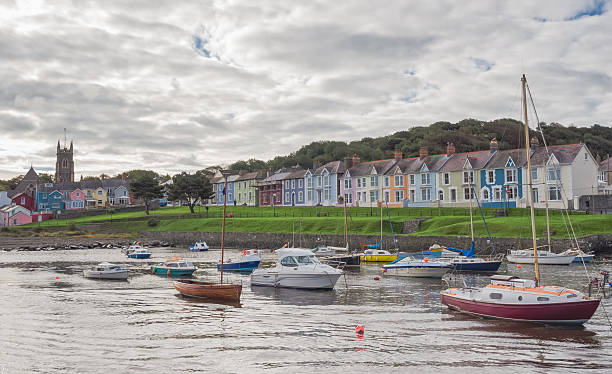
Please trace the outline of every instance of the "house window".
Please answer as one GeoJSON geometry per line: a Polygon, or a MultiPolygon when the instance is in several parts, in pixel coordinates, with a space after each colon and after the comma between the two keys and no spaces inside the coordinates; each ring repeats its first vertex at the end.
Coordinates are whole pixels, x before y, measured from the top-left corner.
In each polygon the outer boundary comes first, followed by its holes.
{"type": "Polygon", "coordinates": [[[531,171],[531,176],[532,180],[537,180],[538,178],[538,168],[532,168],[531,171]]]}
{"type": "Polygon", "coordinates": [[[415,183],[415,176],[414,174],[410,174],[409,177],[409,181],[410,185],[414,185],[415,183]]]}
{"type": "Polygon", "coordinates": [[[409,191],[410,195],[410,200],[412,201],[416,200],[415,199],[416,194],[414,189],[412,189],[409,191]]]}
{"type": "Polygon", "coordinates": [[[378,176],[371,176],[370,179],[370,183],[372,187],[378,187],[379,183],[378,182],[378,176]]]}
{"type": "Polygon", "coordinates": [[[464,200],[476,199],[475,198],[475,193],[474,188],[469,187],[465,187],[464,189],[463,187],[464,195],[464,200]],[[471,191],[471,195],[470,193],[471,191]]]}
{"type": "Polygon", "coordinates": [[[539,193],[538,188],[533,188],[532,193],[532,201],[533,203],[537,203],[539,200],[539,193]]]}
{"type": "Polygon", "coordinates": [[[361,184],[361,178],[357,178],[357,188],[361,188],[362,187],[361,184]]]}
{"type": "Polygon", "coordinates": [[[357,192],[356,199],[358,201],[362,200],[361,199],[361,192],[357,192]]]}
{"type": "Polygon", "coordinates": [[[401,175],[397,175],[395,176],[394,177],[394,181],[395,187],[403,187],[403,176],[401,175]]]}
{"type": "Polygon", "coordinates": [[[344,185],[345,189],[351,189],[352,187],[351,179],[345,179],[344,181],[344,185]]]}
{"type": "Polygon", "coordinates": [[[47,199],[47,194],[42,194],[42,199],[47,199]]]}
{"type": "Polygon", "coordinates": [[[352,195],[350,194],[345,194],[345,200],[347,204],[353,203],[352,202],[352,195]]]}
{"type": "Polygon", "coordinates": [[[285,203],[288,203],[290,200],[290,193],[288,192],[286,192],[285,197],[285,203]]]}
{"type": "Polygon", "coordinates": [[[287,180],[285,182],[285,187],[287,190],[290,186],[290,182],[291,181],[287,180]]]}
{"type": "Polygon", "coordinates": [[[313,197],[313,195],[312,191],[309,190],[307,193],[307,197],[308,201],[312,201],[313,197]]]}
{"type": "Polygon", "coordinates": [[[517,170],[515,169],[509,169],[505,170],[506,179],[506,183],[516,183],[517,181],[517,170]]]}
{"type": "Polygon", "coordinates": [[[21,204],[25,204],[25,197],[21,197],[21,204]]]}
{"type": "Polygon", "coordinates": [[[509,186],[506,191],[508,200],[513,200],[518,198],[518,190],[517,186],[509,186]]]}
{"type": "Polygon", "coordinates": [[[330,197],[330,193],[329,189],[325,189],[324,192],[324,200],[329,201],[330,197]]]}
{"type": "Polygon", "coordinates": [[[298,186],[299,188],[303,188],[303,179],[299,179],[301,180],[298,180],[298,186]]]}
{"type": "Polygon", "coordinates": [[[482,190],[482,199],[485,200],[489,200],[490,198],[489,190],[486,188],[482,190]]]}
{"type": "MultiPolygon", "coordinates": [[[[308,180],[307,184],[308,188],[312,188],[313,187],[312,185],[312,181],[313,183],[312,177],[309,177],[308,180]]],[[[345,187],[346,189],[346,184],[347,180],[345,180],[345,187]]]]}
{"type": "Polygon", "coordinates": [[[428,173],[422,173],[421,176],[421,184],[430,184],[430,174],[428,173]]]}
{"type": "Polygon", "coordinates": [[[395,191],[395,200],[396,202],[400,202],[404,200],[404,191],[402,190],[399,190],[395,191]]]}
{"type": "Polygon", "coordinates": [[[303,192],[301,191],[299,192],[298,193],[298,202],[303,202],[303,192]]]}
{"type": "Polygon", "coordinates": [[[502,198],[501,187],[497,186],[495,187],[493,187],[493,197],[494,201],[501,201],[502,198]]]}
{"type": "Polygon", "coordinates": [[[438,192],[438,199],[439,201],[443,201],[444,199],[444,192],[441,188],[438,192]]]}
{"type": "Polygon", "coordinates": [[[365,188],[366,186],[366,177],[363,177],[362,180],[362,187],[365,188]]]}
{"type": "Polygon", "coordinates": [[[390,196],[390,195],[389,191],[384,191],[384,196],[385,202],[389,202],[390,196]]]}
{"type": "Polygon", "coordinates": [[[488,170],[486,171],[487,179],[487,184],[494,184],[495,182],[495,171],[493,170],[488,170]]]}
{"type": "Polygon", "coordinates": [[[559,181],[561,180],[560,175],[560,168],[558,167],[549,167],[548,170],[548,180],[553,181],[559,181]]]}
{"type": "Polygon", "coordinates": [[[429,188],[422,188],[421,190],[422,200],[431,200],[431,189],[429,188]]]}
{"type": "Polygon", "coordinates": [[[561,199],[561,192],[559,187],[557,186],[549,186],[549,200],[554,201],[560,201],[561,199]]]}
{"type": "Polygon", "coordinates": [[[586,152],[584,155],[584,159],[587,160],[588,160],[588,155],[586,152]]]}
{"type": "Polygon", "coordinates": [[[385,176],[384,179],[384,187],[389,187],[390,183],[390,178],[389,176],[385,176]]]}
{"type": "Polygon", "coordinates": [[[317,184],[319,187],[322,186],[322,180],[321,176],[318,176],[317,179],[317,184]]]}
{"type": "Polygon", "coordinates": [[[374,202],[376,201],[375,196],[375,191],[370,191],[370,202],[374,202]]]}
{"type": "Polygon", "coordinates": [[[463,183],[465,184],[469,184],[473,183],[473,171],[464,171],[463,174],[463,183]]]}
{"type": "Polygon", "coordinates": [[[325,175],[324,180],[324,184],[325,186],[329,186],[329,176],[327,175],[325,175]]]}
{"type": "Polygon", "coordinates": [[[98,195],[102,195],[102,191],[100,190],[98,190],[97,193],[98,195]]]}
{"type": "Polygon", "coordinates": [[[444,185],[449,185],[450,183],[450,173],[444,173],[443,176],[443,181],[444,185]]]}

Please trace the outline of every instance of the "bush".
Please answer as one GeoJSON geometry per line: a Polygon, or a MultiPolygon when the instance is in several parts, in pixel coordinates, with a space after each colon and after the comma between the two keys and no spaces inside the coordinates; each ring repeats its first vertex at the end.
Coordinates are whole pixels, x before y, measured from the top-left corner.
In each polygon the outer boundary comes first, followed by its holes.
{"type": "Polygon", "coordinates": [[[159,222],[159,219],[157,218],[151,218],[147,221],[147,225],[150,227],[154,227],[158,226],[159,222]]]}
{"type": "Polygon", "coordinates": [[[68,224],[67,229],[69,231],[76,231],[76,227],[75,223],[72,222],[68,224]]]}

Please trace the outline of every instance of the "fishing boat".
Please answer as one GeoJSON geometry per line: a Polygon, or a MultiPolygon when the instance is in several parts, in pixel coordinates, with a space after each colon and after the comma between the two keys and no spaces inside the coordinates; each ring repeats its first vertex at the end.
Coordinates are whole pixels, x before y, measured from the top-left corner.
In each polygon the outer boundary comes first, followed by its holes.
{"type": "Polygon", "coordinates": [[[153,274],[161,275],[174,276],[190,276],[196,271],[196,267],[190,262],[185,260],[180,257],[171,257],[164,263],[160,265],[155,265],[151,266],[151,270],[153,274]]]}
{"type": "Polygon", "coordinates": [[[423,259],[418,259],[408,256],[395,262],[383,265],[382,270],[383,274],[390,275],[410,277],[431,278],[441,278],[453,267],[449,264],[436,260],[431,260],[427,258],[423,259]]]}
{"type": "Polygon", "coordinates": [[[129,275],[129,269],[124,269],[117,265],[105,262],[106,263],[101,263],[89,269],[83,270],[83,274],[85,278],[99,279],[118,280],[126,280],[129,275]]]}
{"type": "MultiPolygon", "coordinates": [[[[237,272],[243,272],[247,273],[252,271],[258,268],[261,262],[261,251],[256,249],[252,249],[248,250],[245,249],[240,256],[236,261],[229,259],[227,263],[224,263],[224,271],[237,272]]],[[[220,271],[221,269],[221,265],[219,262],[217,265],[217,270],[220,271]]]]}
{"type": "Polygon", "coordinates": [[[470,314],[490,318],[502,319],[551,324],[565,324],[578,325],[583,324],[591,318],[599,305],[600,300],[586,295],[579,291],[556,285],[549,286],[540,284],[539,259],[536,241],[536,231],[534,215],[531,166],[527,112],[526,87],[526,79],[524,75],[521,80],[522,86],[524,124],[526,144],[525,148],[527,163],[527,195],[530,211],[533,252],[533,259],[535,275],[534,279],[521,279],[512,275],[495,275],[491,277],[491,283],[484,287],[449,288],[441,292],[441,302],[451,309],[470,314]]]}
{"type": "Polygon", "coordinates": [[[360,256],[362,262],[391,262],[397,260],[398,256],[397,254],[392,254],[386,250],[374,249],[366,249],[360,256]]]}
{"type": "MultiPolygon", "coordinates": [[[[559,254],[546,250],[537,249],[537,260],[540,265],[570,265],[576,257],[576,254],[567,255],[559,254]]],[[[534,264],[536,256],[535,251],[531,250],[511,250],[506,257],[508,262],[522,264],[534,264]]]]}
{"type": "Polygon", "coordinates": [[[251,286],[262,286],[305,289],[333,289],[337,281],[343,273],[343,271],[321,263],[316,257],[313,252],[307,249],[297,248],[282,248],[276,250],[277,256],[277,261],[275,266],[271,268],[255,270],[251,276],[251,286]]]}
{"type": "Polygon", "coordinates": [[[139,259],[146,259],[150,258],[151,254],[151,252],[146,248],[139,245],[133,245],[128,248],[127,252],[127,256],[128,258],[139,259]]]}
{"type": "Polygon", "coordinates": [[[208,251],[209,248],[206,242],[202,241],[200,242],[196,242],[188,247],[190,252],[195,252],[208,251]]]}
{"type": "Polygon", "coordinates": [[[226,170],[222,170],[221,173],[224,178],[223,201],[222,239],[221,247],[220,270],[220,282],[206,282],[194,280],[176,280],[173,284],[175,289],[183,296],[207,299],[213,301],[217,300],[225,302],[236,303],[240,302],[242,288],[242,284],[224,284],[223,280],[224,270],[224,255],[225,231],[227,191],[227,180],[230,173],[226,170]]]}

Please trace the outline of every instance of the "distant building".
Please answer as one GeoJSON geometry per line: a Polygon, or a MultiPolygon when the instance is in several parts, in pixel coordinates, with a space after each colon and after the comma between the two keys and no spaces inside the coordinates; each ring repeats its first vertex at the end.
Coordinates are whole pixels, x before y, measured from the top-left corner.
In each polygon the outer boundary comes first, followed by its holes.
{"type": "Polygon", "coordinates": [[[58,140],[57,147],[56,157],[57,156],[56,162],[55,181],[56,183],[67,182],[74,182],[74,170],[73,147],[73,141],[70,142],[70,148],[66,148],[64,144],[64,148],[60,148],[60,143],[58,140]]]}
{"type": "Polygon", "coordinates": [[[11,205],[0,208],[0,226],[5,227],[22,225],[32,223],[31,211],[19,205],[11,205]]]}

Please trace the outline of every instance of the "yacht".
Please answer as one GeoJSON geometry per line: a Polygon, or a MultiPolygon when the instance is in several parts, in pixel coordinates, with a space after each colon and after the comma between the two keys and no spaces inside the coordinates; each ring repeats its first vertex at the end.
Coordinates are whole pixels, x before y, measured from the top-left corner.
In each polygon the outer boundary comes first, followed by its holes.
{"type": "Polygon", "coordinates": [[[453,267],[449,264],[436,260],[430,260],[427,258],[419,259],[409,256],[403,258],[392,263],[384,264],[382,268],[383,274],[410,277],[433,278],[443,278],[441,277],[453,267]]]}
{"type": "MultiPolygon", "coordinates": [[[[537,250],[537,260],[539,264],[556,265],[568,265],[572,263],[577,256],[574,254],[567,255],[559,254],[545,250],[537,250]]],[[[511,250],[509,254],[506,257],[508,262],[520,264],[533,264],[535,260],[534,251],[532,250],[511,250]]]]}
{"type": "Polygon", "coordinates": [[[299,248],[283,248],[276,250],[277,260],[275,267],[263,269],[258,269],[253,272],[251,276],[251,286],[262,286],[292,288],[305,289],[333,289],[337,281],[343,273],[342,271],[320,262],[311,250],[299,248]]]}

